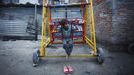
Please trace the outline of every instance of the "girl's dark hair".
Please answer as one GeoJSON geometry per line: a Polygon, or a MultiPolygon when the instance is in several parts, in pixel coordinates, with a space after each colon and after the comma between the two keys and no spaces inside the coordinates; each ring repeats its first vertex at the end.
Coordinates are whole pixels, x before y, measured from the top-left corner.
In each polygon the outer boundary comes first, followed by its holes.
{"type": "Polygon", "coordinates": [[[62,19],[60,23],[62,25],[64,25],[68,23],[68,20],[66,19],[62,19]]]}

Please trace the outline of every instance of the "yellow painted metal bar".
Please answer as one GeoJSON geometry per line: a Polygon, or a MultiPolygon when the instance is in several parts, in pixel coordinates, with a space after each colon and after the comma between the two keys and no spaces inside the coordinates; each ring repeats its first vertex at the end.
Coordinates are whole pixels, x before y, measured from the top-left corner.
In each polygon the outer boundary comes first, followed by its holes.
{"type": "Polygon", "coordinates": [[[90,18],[90,40],[93,41],[93,31],[92,26],[93,28],[92,24],[91,17],[90,18]]]}
{"type": "Polygon", "coordinates": [[[88,47],[91,47],[92,50],[94,50],[94,44],[92,40],[91,39],[93,35],[92,31],[92,27],[91,23],[90,25],[88,21],[92,20],[88,18],[90,17],[89,13],[90,15],[89,10],[89,6],[87,4],[86,9],[85,15],[86,25],[86,35],[89,28],[90,26],[90,38],[89,40],[89,36],[85,35],[85,37],[84,35],[86,43],[90,46],[88,47]]]}
{"type": "Polygon", "coordinates": [[[94,44],[86,35],[85,37],[87,41],[89,41],[93,46],[94,44]]]}
{"type": "Polygon", "coordinates": [[[51,41],[51,37],[50,28],[51,17],[50,16],[51,12],[50,14],[50,8],[48,8],[48,14],[47,12],[48,18],[48,36],[50,39],[51,41]]]}
{"type": "Polygon", "coordinates": [[[50,38],[48,38],[46,42],[43,43],[43,46],[46,47],[47,47],[47,46],[50,42],[50,38]]]}
{"type": "Polygon", "coordinates": [[[50,42],[50,38],[48,38],[45,43],[44,41],[43,44],[42,44],[45,50],[45,46],[46,48],[47,46],[50,42]]]}
{"type": "MultiPolygon", "coordinates": [[[[92,16],[91,18],[92,14],[91,15],[92,11],[91,10],[93,9],[89,8],[88,7],[90,14],[89,12],[90,19],[89,17],[90,21],[89,19],[90,25],[90,40],[93,41],[93,29],[92,20],[92,16]]],[[[89,7],[91,6],[90,4],[89,7]]]]}
{"type": "Polygon", "coordinates": [[[45,5],[46,0],[43,0],[43,6],[42,19],[42,34],[41,43],[40,54],[41,58],[43,56],[45,56],[45,50],[44,43],[46,43],[46,7],[44,7],[45,5]]]}
{"type": "Polygon", "coordinates": [[[86,25],[85,30],[86,28],[85,32],[85,36],[88,37],[87,35],[89,26],[88,21],[88,5],[86,5],[86,9],[84,19],[85,17],[85,27],[86,25]]]}
{"type": "MultiPolygon", "coordinates": [[[[78,58],[87,58],[96,57],[92,54],[77,54],[75,55],[76,54],[70,56],[72,59],[73,57],[78,58]]],[[[58,55],[60,56],[56,55],[52,55],[54,56],[48,55],[46,55],[46,58],[63,58],[67,56],[65,55],[58,55]]]]}
{"type": "Polygon", "coordinates": [[[93,51],[94,51],[94,47],[90,42],[86,40],[86,43],[90,46],[93,51]]]}
{"type": "MultiPolygon", "coordinates": [[[[89,28],[90,24],[89,26],[88,20],[89,22],[88,16],[89,18],[89,9],[87,4],[86,9],[85,15],[86,25],[86,35],[84,36],[85,38],[86,43],[92,48],[93,51],[93,44],[91,40],[90,41],[88,37],[90,36],[87,36],[87,32],[89,28]]],[[[90,26],[90,28],[91,28],[91,27],[90,26]]],[[[91,33],[91,30],[90,31],[91,33]]]]}
{"type": "MultiPolygon", "coordinates": [[[[86,27],[88,32],[89,29],[90,27],[90,40],[92,40],[92,30],[91,19],[90,20],[91,17],[90,16],[89,5],[86,5],[86,14],[85,12],[86,23],[87,27],[86,27]],[[89,22],[88,23],[88,21],[89,21],[89,22]]],[[[89,36],[88,35],[88,37],[89,37],[89,36]]]]}
{"type": "Polygon", "coordinates": [[[85,19],[86,17],[86,30],[87,28],[86,32],[86,34],[90,27],[90,37],[89,36],[85,36],[89,39],[90,38],[90,43],[92,41],[93,43],[92,39],[93,41],[93,28],[92,30],[93,27],[91,21],[90,17],[91,19],[89,9],[89,5],[87,5],[86,8],[85,19]],[[89,22],[88,23],[88,21],[89,21],[89,22]]]}
{"type": "MultiPolygon", "coordinates": [[[[87,13],[87,8],[88,8],[86,4],[86,10],[84,14],[84,22],[85,20],[84,24],[85,28],[85,32],[84,36],[87,36],[88,25],[87,20],[87,16],[88,18],[87,13]]],[[[84,37],[84,39],[85,39],[85,38],[84,37]]]]}
{"type": "Polygon", "coordinates": [[[97,53],[96,46],[96,40],[95,31],[94,20],[93,7],[93,0],[89,0],[90,4],[89,6],[90,10],[90,11],[91,16],[90,14],[91,18],[92,25],[91,23],[93,31],[93,36],[94,48],[94,55],[98,54],[97,53]]]}

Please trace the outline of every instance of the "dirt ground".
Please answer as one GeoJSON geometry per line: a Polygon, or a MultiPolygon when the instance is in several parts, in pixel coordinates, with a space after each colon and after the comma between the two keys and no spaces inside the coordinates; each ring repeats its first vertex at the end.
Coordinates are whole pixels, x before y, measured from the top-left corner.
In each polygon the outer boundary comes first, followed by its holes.
{"type": "MultiPolygon", "coordinates": [[[[32,58],[33,50],[38,47],[39,47],[40,43],[37,41],[26,41],[23,40],[19,41],[0,41],[0,75],[65,75],[63,72],[63,67],[67,65],[71,65],[74,69],[74,73],[71,75],[134,75],[134,55],[131,55],[127,53],[121,52],[110,52],[106,51],[106,56],[105,54],[106,59],[104,63],[102,65],[98,64],[95,58],[71,58],[68,60],[67,60],[64,58],[55,58],[51,59],[49,58],[41,60],[40,65],[37,67],[33,67],[32,64],[32,58]]],[[[74,47],[73,53],[85,53],[88,48],[87,46],[81,45],[82,46],[74,47]]],[[[64,50],[63,50],[61,45],[60,45],[56,47],[58,48],[47,48],[49,51],[49,49],[53,51],[53,53],[57,53],[60,55],[65,54],[64,50]]],[[[48,50],[48,55],[51,54],[48,50]]]]}

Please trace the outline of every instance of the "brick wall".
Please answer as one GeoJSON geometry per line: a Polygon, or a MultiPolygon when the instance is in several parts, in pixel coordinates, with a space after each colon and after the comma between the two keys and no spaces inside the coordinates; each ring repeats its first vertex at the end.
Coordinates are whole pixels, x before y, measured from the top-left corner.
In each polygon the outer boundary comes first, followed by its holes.
{"type": "Polygon", "coordinates": [[[99,0],[95,0],[94,3],[94,8],[95,22],[96,34],[97,40],[99,43],[107,45],[110,44],[110,40],[111,42],[110,38],[112,34],[112,11],[111,6],[112,8],[111,3],[111,1],[99,0]]]}
{"type": "Polygon", "coordinates": [[[94,11],[95,19],[96,31],[97,41],[102,44],[106,46],[109,50],[113,51],[117,51],[126,50],[128,45],[133,42],[134,42],[134,24],[133,26],[134,22],[133,20],[134,16],[134,1],[132,0],[95,0],[94,3],[94,11]]]}
{"type": "Polygon", "coordinates": [[[133,20],[134,16],[134,1],[132,0],[114,0],[113,3],[113,17],[112,15],[113,21],[112,20],[113,28],[113,33],[111,38],[111,42],[115,45],[113,46],[118,45],[119,45],[118,48],[121,49],[125,49],[123,50],[127,49],[127,47],[130,43],[134,42],[134,34],[133,36],[134,32],[134,27],[133,23],[134,24],[133,20]]]}

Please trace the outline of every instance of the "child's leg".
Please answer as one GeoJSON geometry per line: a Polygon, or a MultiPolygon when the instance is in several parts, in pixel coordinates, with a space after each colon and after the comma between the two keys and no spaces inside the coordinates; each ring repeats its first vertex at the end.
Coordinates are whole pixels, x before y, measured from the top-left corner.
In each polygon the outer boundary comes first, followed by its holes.
{"type": "Polygon", "coordinates": [[[67,55],[70,56],[72,52],[73,47],[73,43],[72,40],[63,40],[63,47],[65,50],[67,55]]]}
{"type": "Polygon", "coordinates": [[[68,50],[69,56],[71,55],[73,47],[73,44],[69,44],[69,46],[68,50]]]}
{"type": "Polygon", "coordinates": [[[67,44],[67,40],[63,40],[63,47],[65,50],[67,55],[69,56],[70,55],[68,50],[70,49],[68,49],[69,45],[67,44]]]}
{"type": "Polygon", "coordinates": [[[71,55],[73,48],[73,43],[72,39],[70,39],[69,44],[69,54],[71,55]]]}
{"type": "Polygon", "coordinates": [[[71,49],[69,44],[64,44],[63,47],[65,50],[67,55],[70,56],[70,55],[72,51],[72,47],[71,49]]]}
{"type": "Polygon", "coordinates": [[[73,45],[74,44],[71,43],[67,44],[66,48],[66,52],[68,55],[69,57],[71,55],[73,47],[73,45]]]}

